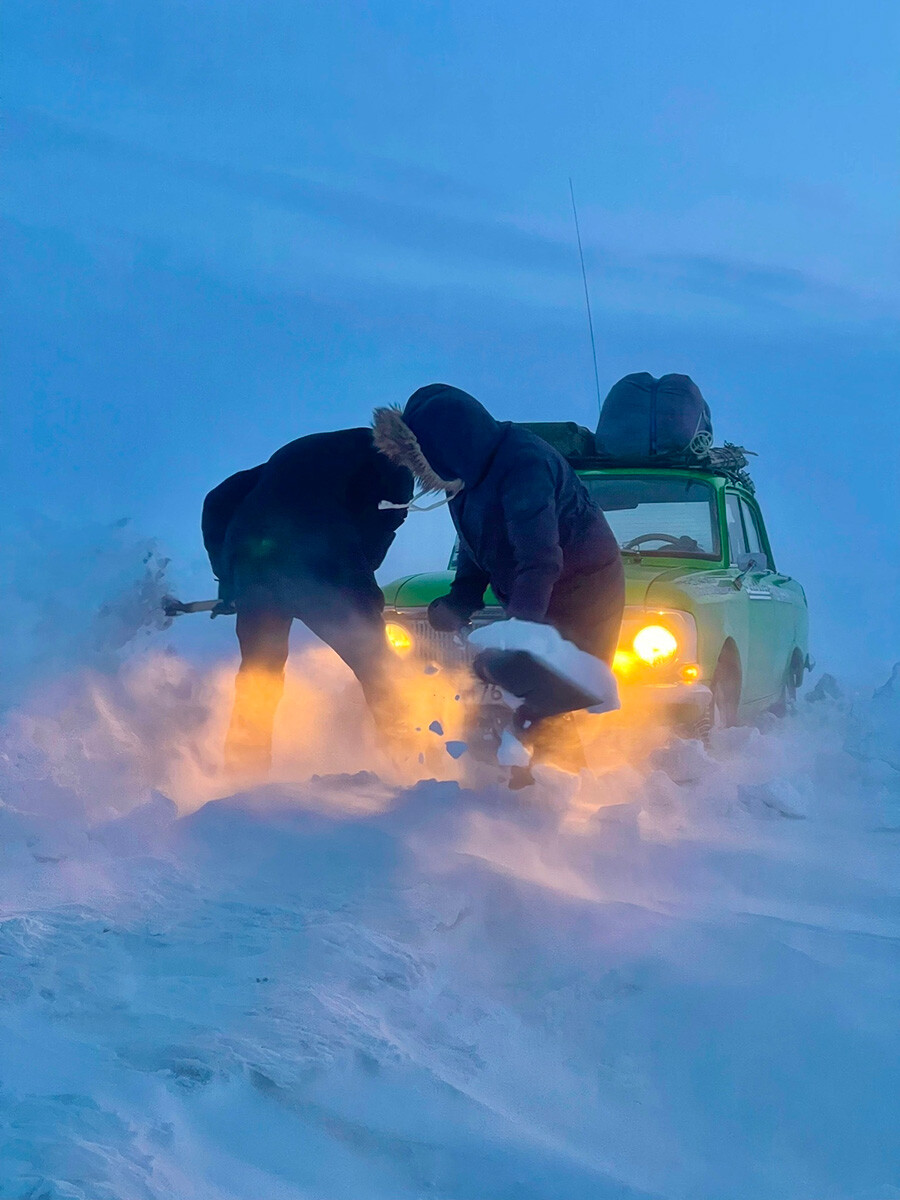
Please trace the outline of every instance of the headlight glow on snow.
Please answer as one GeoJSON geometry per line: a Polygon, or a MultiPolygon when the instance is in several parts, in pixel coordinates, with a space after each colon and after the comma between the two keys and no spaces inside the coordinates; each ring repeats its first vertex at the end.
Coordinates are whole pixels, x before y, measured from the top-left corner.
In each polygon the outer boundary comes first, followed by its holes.
{"type": "Polygon", "coordinates": [[[385,637],[392,650],[401,657],[407,657],[413,650],[413,637],[406,628],[398,623],[388,622],[385,626],[385,637]]]}
{"type": "Polygon", "coordinates": [[[660,625],[648,625],[638,631],[633,640],[633,647],[635,652],[641,660],[651,665],[656,665],[672,659],[678,650],[678,642],[675,636],[666,628],[660,625]]]}

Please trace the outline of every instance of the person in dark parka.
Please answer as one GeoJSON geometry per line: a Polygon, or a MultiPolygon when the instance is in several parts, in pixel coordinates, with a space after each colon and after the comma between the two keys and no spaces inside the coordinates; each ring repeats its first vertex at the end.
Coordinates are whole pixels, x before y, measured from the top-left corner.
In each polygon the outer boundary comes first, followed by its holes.
{"type": "Polygon", "coordinates": [[[435,628],[447,631],[460,629],[481,606],[489,583],[509,617],[550,624],[575,645],[611,664],[616,647],[624,603],[624,574],[618,545],[605,517],[565,459],[541,438],[510,423],[498,423],[471,394],[437,383],[415,391],[403,409],[376,409],[374,424],[375,445],[395,463],[408,467],[427,490],[446,490],[451,496],[449,507],[459,538],[458,566],[449,594],[432,602],[428,617],[435,628]]]}
{"type": "Polygon", "coordinates": [[[377,720],[387,708],[387,652],[382,615],[384,600],[374,578],[406,514],[405,508],[378,509],[381,500],[403,506],[413,497],[412,473],[375,450],[371,430],[360,428],[301,437],[278,450],[266,463],[231,476],[208,494],[203,505],[202,532],[212,569],[219,581],[219,611],[236,611],[241,664],[236,683],[235,706],[226,746],[226,762],[236,768],[265,769],[270,762],[272,726],[282,691],[292,620],[297,618],[338,653],[356,675],[377,720]]]}

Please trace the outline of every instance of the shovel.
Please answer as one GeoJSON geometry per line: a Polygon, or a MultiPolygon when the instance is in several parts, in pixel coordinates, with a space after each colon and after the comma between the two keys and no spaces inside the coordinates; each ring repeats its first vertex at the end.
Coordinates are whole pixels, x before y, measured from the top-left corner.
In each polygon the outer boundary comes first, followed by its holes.
{"type": "Polygon", "coordinates": [[[183,602],[171,596],[165,596],[162,602],[163,611],[168,618],[188,613],[209,612],[212,619],[220,615],[233,615],[233,611],[223,607],[221,601],[216,599],[187,602],[183,602]]]}

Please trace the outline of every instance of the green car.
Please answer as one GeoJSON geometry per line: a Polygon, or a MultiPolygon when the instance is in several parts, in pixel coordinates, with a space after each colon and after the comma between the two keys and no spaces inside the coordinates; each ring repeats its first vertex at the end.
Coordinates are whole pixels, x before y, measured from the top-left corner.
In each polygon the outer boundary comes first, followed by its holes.
{"type": "MultiPolygon", "coordinates": [[[[569,459],[605,514],[622,548],[626,578],[626,608],[614,664],[624,708],[650,713],[698,736],[712,726],[747,722],[766,709],[780,710],[793,698],[809,666],[807,601],[801,584],[778,570],[759,505],[746,476],[694,468],[610,468],[594,458],[569,459]]],[[[452,557],[448,570],[407,576],[385,587],[387,641],[399,655],[417,657],[440,666],[463,665],[469,656],[464,638],[431,630],[425,613],[430,602],[448,591],[455,565],[452,557]]],[[[502,610],[488,591],[485,608],[475,616],[475,624],[502,618],[502,610]]]]}

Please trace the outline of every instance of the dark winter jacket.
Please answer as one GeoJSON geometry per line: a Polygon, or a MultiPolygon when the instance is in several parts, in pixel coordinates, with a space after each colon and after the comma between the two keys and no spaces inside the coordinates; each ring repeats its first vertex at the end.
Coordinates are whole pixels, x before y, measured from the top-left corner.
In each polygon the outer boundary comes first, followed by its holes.
{"type": "MultiPolygon", "coordinates": [[[[378,410],[375,423],[376,443],[386,454],[404,435],[399,423],[411,432],[431,470],[444,481],[461,480],[464,486],[450,502],[450,511],[460,539],[458,565],[450,596],[454,608],[465,618],[481,606],[489,582],[510,616],[533,621],[546,620],[555,593],[573,587],[577,580],[620,560],[618,545],[606,519],[566,460],[544,440],[510,423],[498,423],[472,395],[445,385],[430,385],[413,394],[401,415],[394,410],[378,410]]],[[[406,449],[393,457],[417,471],[406,449]]]]}
{"type": "Polygon", "coordinates": [[[231,476],[207,495],[203,506],[202,533],[213,570],[220,582],[220,596],[227,601],[237,600],[251,586],[269,587],[281,594],[311,578],[337,585],[355,586],[359,580],[370,579],[383,560],[407,511],[378,509],[381,499],[403,504],[411,499],[413,488],[411,472],[393,463],[375,449],[371,431],[362,428],[305,436],[279,449],[266,463],[231,476]]]}

